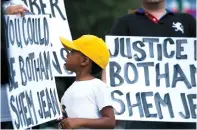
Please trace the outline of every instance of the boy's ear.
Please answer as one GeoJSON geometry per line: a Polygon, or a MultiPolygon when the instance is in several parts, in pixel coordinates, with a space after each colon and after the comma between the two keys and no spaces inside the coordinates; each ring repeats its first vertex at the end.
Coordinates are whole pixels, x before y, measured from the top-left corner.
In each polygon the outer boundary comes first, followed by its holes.
{"type": "Polygon", "coordinates": [[[84,57],[81,63],[82,66],[85,66],[89,64],[90,60],[88,57],[84,57]]]}

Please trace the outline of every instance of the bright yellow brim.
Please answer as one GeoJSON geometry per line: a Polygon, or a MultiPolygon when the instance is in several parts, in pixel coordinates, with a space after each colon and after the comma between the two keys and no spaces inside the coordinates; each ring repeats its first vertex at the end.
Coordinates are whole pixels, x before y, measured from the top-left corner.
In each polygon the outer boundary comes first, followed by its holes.
{"type": "Polygon", "coordinates": [[[71,50],[78,50],[79,52],[79,50],[75,44],[73,43],[75,42],[72,42],[62,37],[59,37],[60,40],[62,44],[66,49],[71,50]]]}

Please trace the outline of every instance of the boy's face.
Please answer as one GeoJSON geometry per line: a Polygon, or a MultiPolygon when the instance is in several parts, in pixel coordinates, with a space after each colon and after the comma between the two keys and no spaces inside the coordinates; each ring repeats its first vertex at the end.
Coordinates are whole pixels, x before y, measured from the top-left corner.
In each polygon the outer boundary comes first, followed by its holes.
{"type": "Polygon", "coordinates": [[[80,68],[83,62],[85,57],[81,52],[74,50],[72,50],[68,55],[67,53],[67,57],[65,65],[67,70],[71,71],[76,72],[76,70],[80,68]]]}

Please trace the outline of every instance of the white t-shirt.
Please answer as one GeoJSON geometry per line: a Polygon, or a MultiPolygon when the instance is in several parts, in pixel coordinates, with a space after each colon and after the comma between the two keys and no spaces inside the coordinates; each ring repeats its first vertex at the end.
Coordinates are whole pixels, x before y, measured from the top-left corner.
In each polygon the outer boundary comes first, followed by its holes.
{"type": "Polygon", "coordinates": [[[91,79],[93,80],[83,81],[75,81],[67,90],[64,94],[61,100],[62,105],[64,105],[66,106],[66,110],[68,117],[75,118],[99,118],[101,117],[100,110],[107,106],[112,106],[112,102],[111,95],[109,88],[105,83],[98,79],[91,79]]]}

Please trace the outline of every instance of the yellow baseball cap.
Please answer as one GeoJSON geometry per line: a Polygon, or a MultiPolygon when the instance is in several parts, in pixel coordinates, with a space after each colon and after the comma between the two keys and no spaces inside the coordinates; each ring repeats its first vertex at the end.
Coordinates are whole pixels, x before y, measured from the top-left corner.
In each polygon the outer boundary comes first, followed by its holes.
{"type": "Polygon", "coordinates": [[[102,39],[97,37],[93,35],[84,35],[79,38],[73,41],[70,41],[62,37],[60,37],[60,40],[65,48],[69,50],[75,50],[79,51],[88,57],[103,69],[106,67],[109,61],[110,56],[109,51],[106,44],[102,39]]]}

